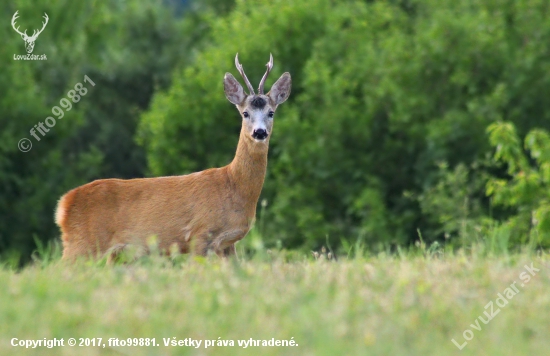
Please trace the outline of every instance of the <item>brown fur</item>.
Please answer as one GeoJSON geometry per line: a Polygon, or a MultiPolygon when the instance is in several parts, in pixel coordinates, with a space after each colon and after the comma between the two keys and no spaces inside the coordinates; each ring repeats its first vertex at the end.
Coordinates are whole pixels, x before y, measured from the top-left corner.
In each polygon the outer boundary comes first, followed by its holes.
{"type": "MultiPolygon", "coordinates": [[[[204,256],[209,249],[222,256],[235,254],[235,243],[247,234],[255,218],[256,207],[262,188],[266,172],[269,137],[261,143],[251,138],[252,128],[250,121],[244,118],[235,157],[229,165],[183,176],[123,180],[119,179],[102,179],[78,187],[65,194],[59,201],[56,213],[56,223],[61,227],[63,246],[63,259],[73,260],[82,256],[114,256],[130,244],[147,251],[147,238],[156,236],[159,250],[168,252],[175,247],[182,253],[190,252],[204,256]]],[[[257,111],[253,114],[263,118],[287,98],[290,88],[290,76],[286,72],[279,81],[284,84],[281,90],[276,83],[272,89],[275,96],[263,95],[269,104],[262,112],[257,111]],[[279,97],[282,90],[286,93],[282,101],[279,97]]],[[[245,97],[239,83],[235,88],[234,77],[226,75],[226,95],[233,102],[238,99],[237,108],[241,114],[246,110],[251,110],[250,105],[253,95],[245,97]]]]}

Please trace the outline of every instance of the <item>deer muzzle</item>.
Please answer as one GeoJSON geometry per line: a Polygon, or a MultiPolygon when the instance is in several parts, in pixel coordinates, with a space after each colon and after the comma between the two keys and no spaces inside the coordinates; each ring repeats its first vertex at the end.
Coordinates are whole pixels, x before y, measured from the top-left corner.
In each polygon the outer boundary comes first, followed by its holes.
{"type": "Polygon", "coordinates": [[[262,128],[258,128],[260,129],[255,129],[253,132],[252,137],[257,140],[265,140],[268,136],[268,134],[266,130],[262,128]]]}

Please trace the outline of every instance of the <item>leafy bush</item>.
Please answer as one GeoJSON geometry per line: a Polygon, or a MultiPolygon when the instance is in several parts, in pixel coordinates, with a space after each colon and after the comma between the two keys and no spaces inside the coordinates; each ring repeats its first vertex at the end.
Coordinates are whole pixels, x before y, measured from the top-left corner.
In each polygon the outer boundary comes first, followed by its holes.
{"type": "Polygon", "coordinates": [[[487,183],[487,194],[493,196],[493,204],[510,209],[511,213],[504,223],[504,227],[510,231],[512,245],[524,245],[550,247],[550,134],[546,131],[538,129],[531,130],[525,138],[523,147],[514,126],[508,122],[498,122],[489,126],[488,130],[491,144],[496,148],[495,159],[506,165],[509,178],[501,179],[494,177],[487,183]],[[524,148],[528,152],[527,156],[524,152],[524,148]]]}
{"type": "Polygon", "coordinates": [[[442,241],[459,244],[491,238],[501,248],[526,243],[547,246],[548,198],[541,189],[547,186],[544,130],[550,130],[549,4],[544,0],[491,1],[413,0],[371,1],[289,0],[235,1],[168,1],[58,2],[17,0],[1,8],[6,19],[19,10],[21,28],[34,28],[46,11],[51,21],[36,42],[35,53],[47,53],[48,61],[13,61],[13,53],[24,53],[23,42],[6,21],[0,29],[4,42],[0,54],[4,60],[0,77],[0,256],[15,250],[9,261],[16,261],[19,254],[29,257],[37,242],[56,238],[59,233],[53,222],[53,209],[62,192],[96,178],[181,174],[230,163],[235,150],[241,120],[223,95],[223,73],[234,72],[233,57],[237,51],[252,81],[258,83],[271,51],[276,63],[267,87],[284,71],[292,72],[293,84],[291,99],[277,112],[267,177],[263,193],[262,223],[256,231],[267,247],[318,249],[320,245],[389,248],[412,243],[422,235],[425,242],[442,241]],[[87,73],[97,84],[28,154],[18,151],[17,143],[33,126],[50,115],[51,109],[87,73]],[[493,151],[485,128],[502,120],[514,126],[518,132],[497,139],[511,151],[497,151],[504,168],[487,163],[493,151]],[[488,180],[493,206],[483,189],[488,180]],[[529,155],[522,153],[525,136],[529,155]]]}

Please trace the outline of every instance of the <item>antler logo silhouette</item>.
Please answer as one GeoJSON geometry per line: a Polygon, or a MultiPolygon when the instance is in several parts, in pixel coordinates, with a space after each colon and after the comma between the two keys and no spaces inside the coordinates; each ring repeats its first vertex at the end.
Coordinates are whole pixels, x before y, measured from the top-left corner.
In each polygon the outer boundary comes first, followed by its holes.
{"type": "Polygon", "coordinates": [[[33,30],[33,35],[29,37],[26,33],[27,30],[23,33],[19,31],[19,25],[16,29],[16,20],[18,17],[18,11],[16,11],[12,18],[11,24],[15,31],[20,34],[22,38],[25,42],[25,46],[27,53],[31,54],[34,48],[35,42],[39,34],[43,31],[47,24],[49,19],[46,13],[44,15],[45,22],[43,22],[43,26],[42,29],[38,30],[33,30]]]}

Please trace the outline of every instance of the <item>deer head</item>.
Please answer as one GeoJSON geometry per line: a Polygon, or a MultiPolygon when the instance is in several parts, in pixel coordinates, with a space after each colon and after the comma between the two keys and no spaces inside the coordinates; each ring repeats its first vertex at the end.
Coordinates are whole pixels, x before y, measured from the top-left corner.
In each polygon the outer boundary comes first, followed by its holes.
{"type": "Polygon", "coordinates": [[[29,37],[26,33],[27,30],[23,33],[19,31],[19,27],[16,28],[16,22],[18,11],[16,11],[12,18],[11,24],[15,31],[20,34],[22,38],[25,42],[26,51],[30,54],[33,51],[35,42],[39,34],[43,31],[47,24],[49,19],[46,13],[44,15],[45,22],[43,22],[43,26],[42,29],[38,30],[33,30],[33,35],[29,37]]]}
{"type": "Polygon", "coordinates": [[[264,84],[273,66],[273,58],[270,53],[270,61],[266,64],[267,69],[259,84],[258,94],[255,94],[252,86],[246,75],[242,66],[239,62],[237,53],[235,60],[235,64],[239,72],[243,78],[250,94],[245,94],[243,88],[231,73],[226,73],[224,79],[224,89],[226,97],[231,103],[235,104],[243,119],[243,130],[247,133],[247,137],[255,143],[267,144],[272,130],[274,114],[279,104],[283,103],[289,96],[291,88],[291,75],[286,71],[275,83],[267,94],[264,94],[264,84]]]}

